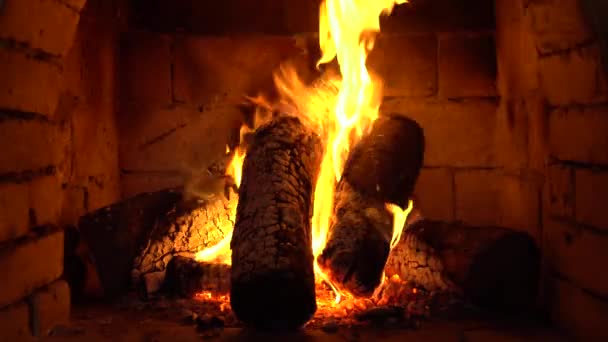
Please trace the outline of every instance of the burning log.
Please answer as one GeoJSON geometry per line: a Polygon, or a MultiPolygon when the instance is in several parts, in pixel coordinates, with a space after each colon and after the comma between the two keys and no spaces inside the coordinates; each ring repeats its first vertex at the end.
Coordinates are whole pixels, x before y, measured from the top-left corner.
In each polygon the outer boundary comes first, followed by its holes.
{"type": "MultiPolygon", "coordinates": [[[[182,192],[175,189],[170,189],[149,193],[141,194],[104,208],[99,209],[80,218],[78,226],[79,244],[87,246],[85,255],[76,256],[83,260],[94,260],[94,269],[88,267],[82,276],[88,278],[98,275],[100,282],[101,290],[105,296],[111,297],[125,293],[131,288],[131,272],[134,259],[141,247],[146,241],[158,217],[167,212],[182,200],[182,192]]],[[[70,279],[70,283],[81,283],[76,279],[70,279]]],[[[85,288],[78,292],[86,292],[85,288]]]]}
{"type": "Polygon", "coordinates": [[[230,287],[230,265],[216,263],[198,262],[191,258],[180,256],[174,256],[167,266],[165,282],[163,288],[169,292],[187,298],[193,298],[195,294],[205,291],[209,291],[210,293],[219,295],[228,294],[230,287]]]}
{"type": "Polygon", "coordinates": [[[365,196],[374,198],[385,203],[393,203],[405,209],[412,193],[423,162],[425,142],[422,128],[413,120],[398,114],[391,114],[378,118],[374,123],[372,129],[354,148],[347,159],[342,177],[354,188],[365,196]]]}
{"type": "Polygon", "coordinates": [[[304,324],[316,310],[314,273],[310,221],[312,214],[314,189],[322,157],[322,144],[317,135],[305,126],[296,117],[280,116],[256,131],[244,162],[236,221],[232,241],[231,306],[238,318],[244,322],[263,329],[297,328],[304,324]]]}
{"type": "Polygon", "coordinates": [[[330,229],[326,246],[319,258],[319,264],[329,274],[330,278],[351,292],[358,295],[370,295],[380,283],[382,274],[389,252],[393,229],[392,216],[384,205],[388,202],[397,204],[403,207],[410,197],[422,163],[424,148],[424,138],[421,127],[413,120],[393,115],[379,118],[375,121],[370,134],[362,139],[352,151],[345,165],[343,176],[336,189],[333,220],[330,229]]]}
{"type": "Polygon", "coordinates": [[[354,294],[363,296],[370,295],[380,283],[383,269],[389,253],[392,234],[392,216],[385,207],[384,203],[372,198],[366,197],[354,190],[346,180],[342,179],[336,189],[334,208],[334,215],[327,243],[318,260],[320,267],[325,270],[331,279],[354,294]]]}
{"type": "Polygon", "coordinates": [[[220,241],[232,230],[233,220],[232,216],[237,200],[229,200],[219,193],[215,198],[210,198],[204,201],[199,200],[195,198],[178,202],[163,214],[157,218],[144,246],[133,262],[132,278],[135,285],[139,286],[140,279],[150,273],[165,271],[168,264],[175,255],[194,256],[196,252],[214,245],[220,241]]]}
{"type": "Polygon", "coordinates": [[[539,251],[533,239],[525,233],[494,227],[468,227],[461,224],[453,224],[422,220],[413,224],[403,232],[401,239],[391,252],[385,270],[387,276],[397,275],[402,279],[410,281],[430,291],[460,291],[477,305],[489,309],[506,312],[511,312],[525,309],[534,304],[537,291],[540,257],[539,251]]]}

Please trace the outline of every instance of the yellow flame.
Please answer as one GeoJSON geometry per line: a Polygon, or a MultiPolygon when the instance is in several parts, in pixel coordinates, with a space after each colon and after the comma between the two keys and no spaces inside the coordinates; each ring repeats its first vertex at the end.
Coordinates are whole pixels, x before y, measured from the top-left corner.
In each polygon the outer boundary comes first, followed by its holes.
{"type": "MultiPolygon", "coordinates": [[[[342,78],[338,86],[339,89],[333,110],[334,117],[330,118],[331,123],[326,136],[327,145],[315,191],[313,222],[313,253],[316,260],[326,244],[327,236],[332,216],[335,184],[340,180],[347,155],[351,147],[371,125],[378,115],[379,101],[382,85],[371,77],[366,66],[367,57],[374,44],[375,36],[380,30],[380,14],[390,14],[394,5],[406,2],[405,0],[326,0],[321,4],[320,11],[319,42],[323,54],[317,65],[328,63],[337,57],[342,78]]],[[[338,290],[315,262],[315,270],[318,277],[329,284],[336,294],[336,302],[349,294],[338,290]]]]}
{"type": "Polygon", "coordinates": [[[400,241],[402,233],[404,229],[405,223],[409,214],[413,208],[413,201],[409,199],[408,207],[403,211],[399,206],[392,204],[386,204],[387,210],[393,214],[393,232],[390,247],[392,250],[399,241],[400,241]]]}

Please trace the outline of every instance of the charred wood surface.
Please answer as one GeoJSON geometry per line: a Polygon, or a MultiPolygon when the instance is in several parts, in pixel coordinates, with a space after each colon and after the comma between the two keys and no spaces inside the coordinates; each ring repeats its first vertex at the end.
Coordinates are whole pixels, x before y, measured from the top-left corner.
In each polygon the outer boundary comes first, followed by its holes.
{"type": "Polygon", "coordinates": [[[92,276],[91,272],[96,272],[99,278],[104,296],[112,297],[126,292],[130,289],[131,281],[131,272],[134,259],[141,247],[146,241],[159,216],[167,212],[182,200],[182,191],[174,189],[170,189],[149,193],[141,194],[110,206],[99,209],[84,216],[79,220],[78,231],[81,236],[81,243],[87,245],[87,259],[94,260],[95,270],[88,269],[86,277],[92,276]]]}
{"type": "Polygon", "coordinates": [[[208,290],[211,294],[216,295],[228,294],[230,289],[230,266],[228,265],[215,263],[199,262],[191,258],[180,256],[175,256],[169,262],[167,266],[165,280],[163,288],[170,293],[187,298],[193,298],[195,294],[208,290]]]}
{"type": "Polygon", "coordinates": [[[334,208],[334,214],[326,246],[319,258],[319,266],[325,270],[332,280],[344,288],[357,295],[370,295],[380,283],[382,272],[390,250],[390,240],[392,236],[392,216],[387,210],[384,203],[373,198],[363,195],[352,188],[348,182],[343,179],[339,183],[336,189],[334,208]]]}
{"type": "Polygon", "coordinates": [[[156,220],[144,246],[134,261],[132,276],[135,285],[139,286],[138,281],[144,276],[149,273],[164,271],[172,258],[177,255],[193,257],[196,252],[214,245],[223,239],[227,233],[233,229],[233,223],[231,215],[237,200],[230,201],[221,194],[205,200],[191,199],[178,202],[156,220]]]}
{"type": "Polygon", "coordinates": [[[378,118],[374,123],[371,132],[356,145],[346,162],[343,176],[336,189],[334,205],[334,214],[326,246],[319,259],[320,266],[342,287],[358,295],[370,295],[380,283],[383,269],[388,256],[392,234],[392,216],[385,207],[386,203],[393,203],[405,208],[411,194],[422,164],[424,151],[424,138],[422,130],[415,121],[401,116],[390,115],[378,118]]]}
{"type": "Polygon", "coordinates": [[[449,291],[453,290],[460,291],[477,305],[497,311],[510,312],[528,309],[535,302],[539,273],[540,253],[533,239],[525,233],[494,227],[470,227],[459,224],[451,224],[426,220],[421,220],[406,228],[397,246],[392,250],[385,269],[387,276],[398,275],[403,279],[414,282],[428,290],[449,291]]]}
{"type": "Polygon", "coordinates": [[[237,317],[244,322],[263,329],[295,328],[304,324],[316,310],[311,223],[314,190],[322,156],[322,143],[316,134],[302,124],[298,118],[281,116],[257,129],[245,158],[235,226],[232,241],[231,306],[237,317]]]}
{"type": "Polygon", "coordinates": [[[368,197],[372,197],[383,202],[393,203],[405,209],[412,192],[422,166],[425,146],[423,130],[415,121],[397,114],[390,114],[379,118],[375,121],[369,134],[363,137],[361,141],[355,146],[346,162],[343,174],[343,178],[347,180],[356,190],[368,197]]]}

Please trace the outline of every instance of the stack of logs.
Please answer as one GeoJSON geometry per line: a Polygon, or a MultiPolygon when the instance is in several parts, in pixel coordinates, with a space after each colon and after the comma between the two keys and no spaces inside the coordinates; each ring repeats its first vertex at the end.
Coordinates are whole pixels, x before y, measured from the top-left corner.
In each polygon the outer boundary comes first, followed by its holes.
{"type": "MultiPolygon", "coordinates": [[[[156,218],[135,225],[137,229],[138,253],[134,253],[133,242],[121,249],[126,251],[118,269],[107,240],[98,236],[115,230],[100,230],[99,226],[109,227],[117,223],[104,218],[113,217],[124,226],[133,224],[133,218],[119,220],[125,209],[114,206],[88,215],[81,220],[79,229],[92,247],[103,287],[118,288],[114,275],[119,268],[122,286],[135,259],[137,273],[142,271],[142,260],[154,260],[154,272],[166,275],[165,288],[188,298],[203,290],[226,292],[229,287],[232,310],[241,321],[263,329],[287,329],[300,327],[309,320],[316,310],[315,287],[311,224],[314,191],[323,153],[322,140],[296,117],[277,115],[273,120],[257,129],[250,142],[244,164],[232,240],[232,266],[198,263],[191,259],[191,255],[175,248],[175,239],[166,240],[167,234],[184,240],[185,247],[191,245],[186,240],[200,233],[201,224],[189,217],[202,210],[208,220],[225,215],[223,198],[209,215],[208,203],[199,206],[185,205],[182,196],[172,195],[165,199],[160,194],[141,197],[155,205],[129,205],[141,213],[154,213],[156,218]],[[158,243],[166,247],[150,248],[158,243]]],[[[397,275],[431,291],[461,292],[481,305],[503,310],[524,309],[535,297],[539,255],[533,240],[528,235],[494,227],[475,228],[422,220],[408,227],[389,256],[393,228],[392,217],[385,204],[391,203],[404,209],[410,198],[423,161],[424,137],[422,130],[416,122],[401,115],[384,115],[375,121],[370,132],[352,150],[345,165],[343,175],[336,187],[334,213],[326,246],[319,258],[319,265],[336,285],[356,295],[369,296],[380,283],[383,275],[397,275]]],[[[222,237],[209,235],[217,227],[207,224],[204,232],[205,240],[197,244],[196,249],[216,242],[222,237]]],[[[114,241],[134,240],[121,233],[114,241]]]]}

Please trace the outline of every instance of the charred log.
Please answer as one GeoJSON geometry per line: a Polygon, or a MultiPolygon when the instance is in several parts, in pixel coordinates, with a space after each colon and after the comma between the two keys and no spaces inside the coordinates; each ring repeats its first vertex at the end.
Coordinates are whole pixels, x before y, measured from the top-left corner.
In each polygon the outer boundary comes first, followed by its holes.
{"type": "Polygon", "coordinates": [[[177,255],[193,257],[196,252],[214,245],[223,239],[233,226],[233,214],[237,201],[235,200],[230,201],[221,194],[203,201],[196,199],[192,199],[178,202],[156,220],[144,246],[134,260],[132,276],[135,286],[139,286],[138,282],[146,274],[165,271],[170,260],[177,255]]]}
{"type": "Polygon", "coordinates": [[[363,195],[352,188],[348,182],[342,179],[336,189],[334,209],[334,216],[326,245],[318,260],[320,266],[335,283],[357,295],[365,296],[370,295],[380,283],[382,272],[390,250],[390,240],[392,236],[392,217],[385,207],[384,203],[363,195]]]}
{"type": "Polygon", "coordinates": [[[415,121],[397,114],[391,114],[377,118],[369,134],[363,137],[361,141],[356,145],[350,154],[345,165],[343,176],[355,189],[367,197],[372,197],[383,202],[393,203],[405,209],[412,192],[422,166],[425,146],[423,130],[415,121]]]}
{"type": "Polygon", "coordinates": [[[333,221],[331,225],[326,246],[319,258],[319,264],[333,280],[351,292],[360,295],[370,295],[380,283],[383,269],[389,253],[392,234],[392,216],[384,206],[388,202],[404,207],[409,199],[422,164],[424,149],[424,138],[421,127],[413,120],[393,115],[378,118],[374,123],[371,132],[356,145],[346,162],[343,176],[336,189],[333,221]]]}
{"type": "Polygon", "coordinates": [[[193,298],[195,294],[205,291],[208,291],[214,295],[228,294],[230,287],[230,266],[225,264],[198,262],[191,258],[179,256],[171,258],[167,266],[165,280],[163,287],[167,292],[187,298],[193,298]]]}
{"type": "Polygon", "coordinates": [[[402,279],[414,282],[428,290],[435,291],[460,291],[474,303],[488,309],[504,312],[511,312],[528,309],[535,302],[539,273],[540,256],[539,251],[533,239],[525,233],[494,227],[468,227],[461,224],[451,224],[424,220],[415,223],[404,231],[400,241],[391,252],[385,270],[388,277],[396,274],[402,279]]]}
{"type": "Polygon", "coordinates": [[[103,295],[111,297],[127,292],[131,285],[131,272],[134,258],[147,239],[159,216],[167,212],[182,200],[182,191],[174,189],[169,189],[151,193],[141,194],[110,206],[99,209],[84,216],[79,220],[78,231],[81,237],[76,248],[84,251],[77,256],[83,260],[83,265],[88,265],[85,260],[93,260],[94,268],[87,268],[82,276],[89,278],[99,278],[103,295]]]}
{"type": "Polygon", "coordinates": [[[310,220],[312,215],[314,189],[322,156],[322,145],[320,139],[297,118],[282,116],[261,127],[256,132],[245,159],[235,226],[232,241],[231,306],[238,318],[244,322],[263,329],[295,328],[304,324],[316,310],[311,228],[310,220]]]}

